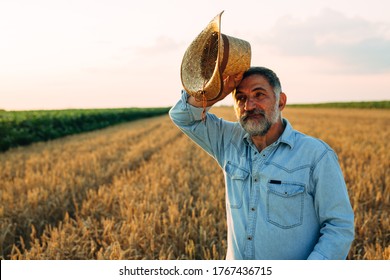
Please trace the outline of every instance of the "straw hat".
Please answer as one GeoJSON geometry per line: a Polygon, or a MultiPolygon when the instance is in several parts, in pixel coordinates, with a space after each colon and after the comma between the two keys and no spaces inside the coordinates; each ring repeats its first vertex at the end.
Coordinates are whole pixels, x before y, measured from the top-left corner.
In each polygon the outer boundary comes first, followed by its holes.
{"type": "Polygon", "coordinates": [[[221,33],[221,20],[222,10],[195,39],[188,48],[184,55],[181,66],[181,79],[183,86],[187,93],[200,100],[204,99],[213,100],[217,98],[221,95],[223,87],[223,76],[233,75],[245,71],[250,67],[251,53],[251,45],[246,41],[226,35],[221,33]]]}

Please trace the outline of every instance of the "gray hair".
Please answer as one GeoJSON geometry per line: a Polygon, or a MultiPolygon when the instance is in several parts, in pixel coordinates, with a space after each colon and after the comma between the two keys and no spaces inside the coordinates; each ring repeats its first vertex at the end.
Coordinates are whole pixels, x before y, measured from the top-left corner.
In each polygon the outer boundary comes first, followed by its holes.
{"type": "Polygon", "coordinates": [[[252,75],[260,75],[264,77],[268,82],[273,89],[275,96],[277,101],[279,101],[280,94],[282,91],[281,84],[279,79],[275,72],[272,71],[272,70],[265,67],[251,67],[246,71],[245,71],[243,75],[243,79],[252,75]]]}

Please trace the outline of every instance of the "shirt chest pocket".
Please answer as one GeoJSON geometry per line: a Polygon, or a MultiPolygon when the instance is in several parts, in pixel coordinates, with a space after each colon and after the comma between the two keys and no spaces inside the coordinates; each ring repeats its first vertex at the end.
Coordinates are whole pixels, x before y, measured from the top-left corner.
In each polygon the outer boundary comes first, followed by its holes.
{"type": "Polygon", "coordinates": [[[227,203],[230,208],[235,208],[237,209],[242,207],[243,199],[243,194],[246,187],[249,183],[249,171],[246,170],[228,161],[224,169],[225,169],[227,188],[226,197],[227,203]]]}
{"type": "Polygon", "coordinates": [[[303,222],[304,200],[305,188],[304,184],[277,181],[272,179],[267,185],[267,221],[281,228],[290,228],[298,226],[302,224],[303,222]]]}

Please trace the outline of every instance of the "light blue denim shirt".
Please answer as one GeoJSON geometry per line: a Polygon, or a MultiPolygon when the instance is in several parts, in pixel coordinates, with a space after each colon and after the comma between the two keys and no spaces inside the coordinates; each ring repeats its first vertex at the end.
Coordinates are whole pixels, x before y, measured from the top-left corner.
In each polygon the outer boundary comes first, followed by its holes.
{"type": "Polygon", "coordinates": [[[202,108],[193,107],[187,103],[187,93],[183,90],[181,100],[170,111],[170,116],[174,123],[188,136],[215,159],[224,171],[226,186],[226,206],[228,241],[227,259],[346,259],[354,236],[354,217],[341,169],[334,151],[324,142],[294,130],[287,120],[283,119],[285,130],[278,140],[260,152],[256,148],[250,138],[238,122],[228,122],[208,112],[206,122],[201,121],[202,108]]]}

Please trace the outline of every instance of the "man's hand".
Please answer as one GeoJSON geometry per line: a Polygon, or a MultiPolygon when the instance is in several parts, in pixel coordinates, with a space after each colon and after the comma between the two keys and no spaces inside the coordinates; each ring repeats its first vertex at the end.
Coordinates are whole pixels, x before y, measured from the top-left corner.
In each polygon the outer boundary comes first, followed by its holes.
{"type": "Polygon", "coordinates": [[[223,77],[223,89],[222,93],[221,98],[220,100],[224,99],[226,96],[233,92],[236,87],[238,86],[241,81],[243,76],[243,72],[231,76],[227,76],[223,77]]]}
{"type": "MultiPolygon", "coordinates": [[[[242,79],[243,75],[243,73],[239,73],[234,75],[228,76],[224,76],[223,79],[223,88],[221,96],[217,99],[209,101],[207,101],[207,107],[209,107],[222,100],[232,92],[238,86],[242,79]]],[[[198,101],[192,96],[190,96],[187,101],[190,105],[197,107],[203,107],[203,105],[202,101],[198,101]]]]}

